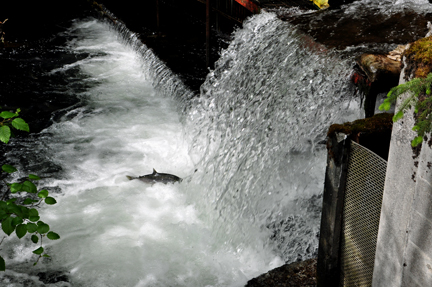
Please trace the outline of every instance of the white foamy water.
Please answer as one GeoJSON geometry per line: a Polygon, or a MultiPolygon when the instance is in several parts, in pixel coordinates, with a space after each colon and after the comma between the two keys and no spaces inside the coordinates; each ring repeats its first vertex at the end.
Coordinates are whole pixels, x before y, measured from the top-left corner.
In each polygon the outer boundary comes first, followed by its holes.
{"type": "Polygon", "coordinates": [[[188,145],[183,136],[184,132],[173,101],[158,94],[150,85],[150,81],[135,52],[119,43],[114,32],[108,30],[106,25],[93,21],[76,25],[80,38],[71,44],[71,48],[106,54],[78,62],[83,73],[90,75],[89,79],[101,82],[85,95],[91,111],[73,111],[77,115],[70,121],[54,125],[51,129],[60,145],[51,147],[58,152],[54,155],[68,170],[68,179],[56,183],[62,187],[64,194],[55,208],[50,208],[46,216],[63,236],[63,240],[53,246],[54,261],[70,270],[72,281],[87,286],[242,286],[247,279],[268,269],[276,257],[261,250],[237,250],[232,246],[223,244],[226,238],[213,237],[206,218],[208,210],[196,210],[193,201],[193,197],[201,197],[205,190],[188,191],[180,184],[170,185],[157,184],[150,186],[137,181],[128,181],[125,175],[139,175],[151,172],[153,167],[162,172],[172,173],[186,179],[193,174],[194,168],[188,155],[188,145]]]}
{"type": "MultiPolygon", "coordinates": [[[[41,273],[66,275],[66,280],[61,280],[53,286],[243,286],[248,280],[284,263],[316,256],[326,153],[322,143],[330,123],[351,120],[361,117],[357,101],[353,99],[354,87],[350,84],[351,62],[340,59],[335,52],[317,44],[290,25],[279,20],[272,13],[262,13],[245,22],[244,28],[237,31],[229,48],[223,51],[214,71],[209,74],[199,97],[192,99],[191,94],[165,66],[120,22],[112,31],[109,25],[93,20],[78,22],[65,34],[70,40],[66,49],[79,55],[77,62],[49,71],[53,75],[73,75],[78,71],[86,90],[78,95],[82,102],[58,119],[39,136],[34,148],[61,169],[57,179],[45,179],[42,184],[62,189],[56,197],[59,204],[41,210],[42,217],[61,237],[59,241],[44,242],[51,257],[29,271],[32,247],[8,238],[8,270],[2,281],[14,285],[44,286],[41,273]],[[161,172],[175,174],[185,179],[181,184],[157,184],[150,186],[138,181],[128,181],[126,175],[136,176],[151,173],[153,168],[161,172]]],[[[72,86],[65,97],[78,93],[72,86]]]]}
{"type": "Polygon", "coordinates": [[[86,58],[50,72],[63,73],[78,68],[91,88],[80,96],[85,106],[71,110],[65,116],[42,133],[42,152],[55,163],[62,167],[62,179],[45,181],[47,185],[60,187],[62,192],[56,196],[57,204],[41,210],[41,216],[62,239],[55,241],[45,241],[45,245],[52,259],[44,260],[30,271],[32,244],[23,245],[11,238],[8,244],[14,248],[8,261],[9,269],[2,281],[7,284],[9,276],[15,278],[9,286],[22,286],[19,284],[43,285],[35,275],[39,272],[61,272],[68,276],[69,283],[59,282],[52,286],[174,286],[243,286],[247,280],[281,264],[278,256],[262,247],[258,249],[260,237],[245,244],[240,248],[227,238],[212,233],[212,223],[208,221],[209,213],[217,211],[197,209],[193,199],[202,197],[206,189],[188,189],[188,181],[194,173],[194,166],[188,154],[189,145],[184,136],[184,127],[179,121],[176,104],[173,100],[158,93],[152,86],[152,80],[140,56],[131,48],[120,41],[117,33],[96,20],[75,23],[68,33],[74,37],[67,47],[73,51],[90,55],[86,58]],[[136,176],[151,173],[153,168],[161,172],[175,174],[185,179],[182,184],[156,184],[152,186],[138,181],[129,181],[125,175],[136,176]]]}

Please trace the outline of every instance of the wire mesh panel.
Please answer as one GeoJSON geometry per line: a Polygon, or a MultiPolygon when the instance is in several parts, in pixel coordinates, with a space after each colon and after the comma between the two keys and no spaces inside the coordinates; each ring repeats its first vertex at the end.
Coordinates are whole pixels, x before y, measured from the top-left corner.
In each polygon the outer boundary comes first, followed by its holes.
{"type": "Polygon", "coordinates": [[[344,204],[342,225],[341,272],[341,285],[349,287],[354,286],[371,286],[373,271],[377,238],[381,209],[385,178],[387,164],[385,160],[366,148],[352,141],[349,159],[344,204]]]}

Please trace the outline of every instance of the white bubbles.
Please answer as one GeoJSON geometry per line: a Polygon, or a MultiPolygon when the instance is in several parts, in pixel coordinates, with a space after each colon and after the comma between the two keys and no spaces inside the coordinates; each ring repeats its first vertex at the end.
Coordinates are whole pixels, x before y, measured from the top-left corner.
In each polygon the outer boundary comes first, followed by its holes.
{"type": "Polygon", "coordinates": [[[48,185],[61,187],[62,193],[56,195],[57,204],[40,211],[41,215],[60,236],[60,240],[46,243],[52,257],[41,265],[51,271],[66,271],[72,286],[243,286],[248,279],[266,271],[275,264],[275,255],[263,249],[259,238],[241,249],[233,239],[212,230],[214,226],[209,215],[217,211],[195,203],[207,196],[207,186],[195,186],[190,182],[195,173],[195,167],[189,155],[190,145],[188,135],[178,113],[178,102],[166,96],[166,92],[177,88],[174,80],[165,78],[171,74],[162,71],[159,63],[149,64],[146,59],[151,57],[140,48],[145,57],[121,41],[121,37],[107,25],[94,20],[76,21],[67,34],[72,39],[68,44],[68,48],[75,53],[88,53],[85,58],[50,72],[67,74],[70,69],[78,70],[91,85],[79,95],[85,104],[69,111],[43,132],[46,156],[62,169],[61,178],[48,181],[48,185]],[[153,168],[160,172],[175,174],[185,180],[180,184],[146,184],[138,180],[128,180],[126,176],[138,176],[152,172],[153,168]],[[155,88],[155,68],[163,81],[163,91],[155,88]]]}

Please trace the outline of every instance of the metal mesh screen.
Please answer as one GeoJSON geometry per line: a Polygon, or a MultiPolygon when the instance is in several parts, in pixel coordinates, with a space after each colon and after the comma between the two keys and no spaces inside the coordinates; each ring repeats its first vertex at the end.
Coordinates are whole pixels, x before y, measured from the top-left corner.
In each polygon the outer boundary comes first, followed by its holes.
{"type": "Polygon", "coordinates": [[[377,238],[381,209],[387,162],[371,151],[351,140],[351,151],[350,151],[345,194],[342,225],[341,272],[341,285],[350,287],[355,286],[371,286],[373,271],[377,238]]]}

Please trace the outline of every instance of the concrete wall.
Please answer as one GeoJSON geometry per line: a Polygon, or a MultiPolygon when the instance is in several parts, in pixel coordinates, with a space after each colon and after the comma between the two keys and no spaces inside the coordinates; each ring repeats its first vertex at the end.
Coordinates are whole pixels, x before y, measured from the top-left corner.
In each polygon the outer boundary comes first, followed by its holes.
{"type": "MultiPolygon", "coordinates": [[[[373,279],[373,286],[379,287],[386,286],[396,287],[401,286],[432,286],[432,149],[426,141],[423,142],[420,153],[416,152],[411,146],[411,140],[417,135],[412,130],[414,119],[412,113],[406,113],[403,119],[394,123],[392,135],[380,222],[373,279]]],[[[401,83],[403,78],[402,72],[401,83]]]]}

